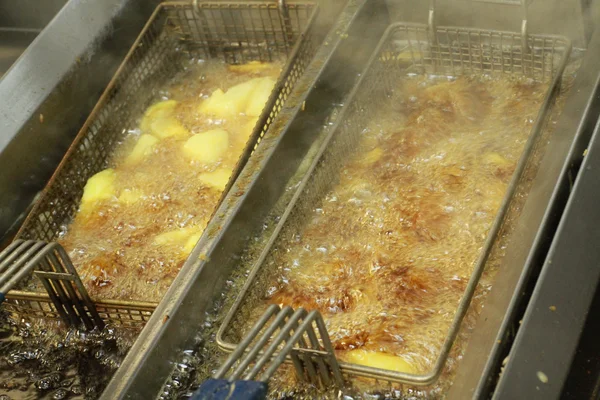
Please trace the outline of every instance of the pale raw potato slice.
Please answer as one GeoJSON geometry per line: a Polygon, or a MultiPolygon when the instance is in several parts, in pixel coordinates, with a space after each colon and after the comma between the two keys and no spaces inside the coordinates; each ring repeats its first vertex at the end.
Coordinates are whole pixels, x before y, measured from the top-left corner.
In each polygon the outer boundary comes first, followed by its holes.
{"type": "Polygon", "coordinates": [[[154,238],[154,242],[156,245],[163,246],[163,245],[172,246],[177,245],[184,246],[191,235],[197,234],[198,228],[196,227],[190,227],[186,228],[182,228],[167,232],[158,235],[154,238]]]}
{"type": "Polygon", "coordinates": [[[226,95],[229,100],[236,105],[236,113],[243,113],[247,107],[251,97],[257,86],[260,82],[261,78],[255,78],[247,81],[234,86],[227,90],[226,95]]]}
{"type": "MultiPolygon", "coordinates": [[[[200,113],[215,115],[221,117],[227,117],[246,113],[256,90],[259,86],[264,85],[263,80],[266,78],[254,78],[229,88],[225,94],[221,89],[217,89],[209,98],[203,101],[199,108],[200,113]]],[[[258,95],[264,91],[262,88],[258,95]]]]}
{"type": "Polygon", "coordinates": [[[193,234],[187,239],[187,240],[184,246],[184,251],[186,254],[190,254],[202,235],[202,232],[198,232],[193,234]]]}
{"type": "Polygon", "coordinates": [[[90,205],[99,201],[109,199],[115,196],[115,189],[116,171],[113,169],[106,169],[96,174],[89,178],[84,188],[84,192],[81,201],[81,207],[86,208],[90,205]]]}
{"type": "Polygon", "coordinates": [[[183,147],[183,150],[186,155],[196,161],[204,163],[213,163],[218,161],[226,151],[229,145],[229,139],[227,131],[219,129],[215,129],[194,135],[187,140],[183,147]]]}
{"type": "Polygon", "coordinates": [[[199,180],[205,185],[216,189],[221,191],[225,189],[231,175],[231,171],[220,169],[213,172],[203,173],[199,175],[199,180]]]}
{"type": "Polygon", "coordinates": [[[381,352],[361,349],[352,350],[344,354],[344,358],[347,362],[366,366],[399,372],[410,373],[417,373],[417,370],[411,364],[401,357],[381,352]]]}
{"type": "Polygon", "coordinates": [[[250,95],[249,101],[245,111],[246,116],[258,117],[261,113],[264,108],[267,101],[275,85],[275,80],[268,77],[262,78],[257,78],[258,81],[254,89],[250,95]]]}
{"type": "Polygon", "coordinates": [[[160,140],[149,134],[142,134],[139,138],[130,154],[126,158],[125,162],[131,164],[136,163],[140,161],[151,154],[153,146],[160,140]]]}
{"type": "Polygon", "coordinates": [[[126,189],[122,191],[118,199],[119,202],[123,204],[128,205],[134,204],[143,199],[144,195],[142,191],[134,188],[135,189],[126,189]]]}
{"type": "Polygon", "coordinates": [[[228,65],[228,69],[234,72],[251,73],[255,73],[267,70],[273,68],[273,64],[269,63],[265,63],[258,61],[251,61],[245,64],[233,65],[228,65]]]}
{"type": "Polygon", "coordinates": [[[148,108],[144,114],[143,118],[141,122],[140,127],[142,131],[150,131],[151,123],[157,119],[168,117],[172,115],[177,104],[177,101],[173,100],[168,100],[156,103],[148,108]]]}
{"type": "Polygon", "coordinates": [[[198,109],[200,113],[216,115],[221,117],[225,117],[237,114],[236,112],[235,106],[221,89],[216,89],[209,98],[203,101],[200,105],[198,109]]]}
{"type": "Polygon", "coordinates": [[[153,121],[150,126],[150,130],[153,135],[158,138],[162,139],[173,136],[186,136],[190,134],[190,133],[175,117],[171,116],[170,117],[160,118],[153,121]]]}

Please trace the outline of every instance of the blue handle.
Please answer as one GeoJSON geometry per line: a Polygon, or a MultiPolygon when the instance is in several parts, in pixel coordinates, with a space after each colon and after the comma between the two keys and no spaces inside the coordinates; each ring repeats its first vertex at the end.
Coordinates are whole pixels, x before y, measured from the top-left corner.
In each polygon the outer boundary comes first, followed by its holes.
{"type": "Polygon", "coordinates": [[[5,294],[1,292],[0,293],[0,304],[4,302],[5,300],[5,294]]]}
{"type": "Polygon", "coordinates": [[[267,395],[268,388],[268,384],[264,382],[250,381],[242,380],[231,382],[224,379],[209,379],[202,384],[197,392],[192,396],[191,400],[265,400],[267,395]]]}

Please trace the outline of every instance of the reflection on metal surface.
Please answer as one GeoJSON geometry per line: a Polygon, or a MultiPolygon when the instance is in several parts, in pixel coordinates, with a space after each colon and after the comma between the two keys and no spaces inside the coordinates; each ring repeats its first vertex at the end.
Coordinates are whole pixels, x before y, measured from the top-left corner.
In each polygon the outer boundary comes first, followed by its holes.
{"type": "Polygon", "coordinates": [[[0,80],[3,75],[15,62],[64,4],[67,0],[47,0],[40,2],[33,0],[21,0],[18,2],[7,0],[0,0],[0,80]]]}
{"type": "Polygon", "coordinates": [[[39,34],[40,30],[32,29],[21,29],[1,28],[0,26],[0,78],[9,69],[25,50],[34,39],[39,34]]]}

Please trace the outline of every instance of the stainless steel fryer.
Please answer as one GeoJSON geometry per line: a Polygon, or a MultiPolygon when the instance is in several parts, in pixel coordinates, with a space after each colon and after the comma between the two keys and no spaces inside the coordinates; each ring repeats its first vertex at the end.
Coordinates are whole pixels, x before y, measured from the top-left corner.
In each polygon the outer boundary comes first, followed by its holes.
{"type": "Polygon", "coordinates": [[[564,37],[545,35],[530,35],[518,33],[403,23],[397,23],[389,27],[371,60],[368,69],[353,91],[351,98],[338,119],[338,125],[325,140],[264,249],[250,271],[248,278],[217,334],[218,346],[227,351],[234,351],[242,336],[241,329],[262,297],[272,271],[267,266],[273,247],[279,243],[279,237],[288,237],[306,218],[306,213],[313,209],[336,181],[342,162],[349,157],[369,115],[386,97],[392,83],[408,73],[434,75],[502,74],[527,77],[536,81],[547,82],[549,87],[500,209],[483,247],[433,369],[426,374],[414,375],[340,362],[342,372],[349,376],[361,376],[388,381],[424,385],[432,383],[440,374],[458,333],[461,323],[500,230],[517,184],[526,166],[539,134],[547,121],[549,111],[555,100],[571,46],[570,41],[564,37]]]}
{"type": "MultiPolygon", "coordinates": [[[[160,4],[150,18],[71,146],[18,233],[16,239],[51,241],[56,239],[63,226],[68,223],[75,213],[87,179],[105,167],[113,149],[129,128],[134,127],[136,119],[156,96],[155,90],[184,68],[185,63],[193,59],[220,59],[232,65],[256,60],[262,61],[287,60],[284,68],[221,198],[225,195],[230,186],[246,163],[255,146],[281,109],[295,84],[312,58],[319,42],[314,24],[319,8],[313,3],[260,2],[248,3],[224,2],[191,2],[175,1],[160,4]]],[[[125,301],[110,299],[93,299],[96,309],[105,321],[125,327],[139,327],[148,320],[157,303],[144,301],[125,301]]],[[[47,319],[60,319],[60,314],[48,294],[27,290],[12,290],[7,296],[6,309],[21,317],[41,317],[47,319]]]]}
{"type": "MultiPolygon", "coordinates": [[[[591,397],[582,381],[597,384],[594,368],[589,361],[590,351],[570,350],[579,340],[581,316],[593,321],[594,309],[583,305],[595,272],[594,241],[589,238],[595,231],[594,201],[583,204],[576,190],[579,185],[593,195],[595,186],[588,181],[578,183],[580,175],[595,177],[598,170],[590,138],[594,133],[600,107],[600,51],[600,33],[597,29],[589,43],[563,27],[573,25],[580,28],[579,4],[599,4],[588,0],[532,2],[530,32],[567,34],[575,46],[551,118],[529,160],[535,171],[525,170],[504,227],[487,266],[499,270],[476,326],[469,311],[462,326],[470,331],[467,344],[460,333],[452,353],[460,342],[467,345],[462,360],[446,364],[456,374],[449,392],[445,392],[446,374],[430,388],[403,386],[410,396],[443,391],[446,398],[514,398],[515,393],[528,393],[533,399],[565,396],[562,375],[576,388],[571,397],[591,397]],[[565,259],[560,260],[549,249],[559,222],[568,239],[565,259]],[[497,385],[499,377],[508,382],[507,374],[519,377],[521,386],[511,386],[513,397],[497,385]],[[545,318],[549,325],[528,330],[525,308],[529,317],[545,318]],[[541,370],[550,378],[548,384],[541,384],[535,373],[541,370]],[[578,218],[564,209],[567,200],[578,212],[578,218]],[[500,245],[505,256],[495,263],[495,254],[500,245]],[[581,370],[574,371],[570,364],[581,358],[581,370]],[[515,334],[533,339],[516,343],[515,334]],[[563,357],[556,363],[548,359],[556,353],[563,357]],[[572,335],[566,343],[561,333],[572,335]],[[576,260],[579,253],[585,262],[576,260]]],[[[3,113],[7,116],[2,131],[0,169],[0,224],[3,232],[11,225],[18,229],[23,219],[18,217],[38,191],[42,189],[130,47],[160,0],[108,0],[100,2],[69,2],[0,83],[3,113]]],[[[296,157],[289,147],[285,159],[269,163],[269,169],[257,174],[242,174],[223,203],[241,196],[251,201],[242,203],[233,216],[214,216],[210,235],[189,260],[170,290],[154,313],[102,398],[150,399],[164,396],[163,392],[183,363],[205,376],[226,357],[211,340],[215,318],[221,321],[244,282],[245,267],[242,243],[255,241],[253,229],[261,229],[264,221],[270,224],[276,220],[261,218],[276,185],[265,184],[296,157]],[[201,364],[189,359],[190,352],[201,357],[201,364]],[[221,311],[224,293],[232,294],[221,311]]],[[[441,6],[438,11],[440,25],[476,25],[485,29],[518,30],[514,14],[509,13],[512,6],[500,4],[518,0],[455,0],[466,9],[441,6]]],[[[422,22],[427,6],[424,1],[387,1],[392,19],[422,22]]],[[[386,24],[379,19],[362,31],[356,51],[365,46],[374,50],[377,41],[367,43],[366,35],[386,24]]],[[[292,95],[279,117],[305,97],[292,95]]],[[[394,388],[381,381],[380,394],[394,396],[394,388]]],[[[330,60],[338,65],[337,74],[343,73],[354,64],[330,60]]],[[[290,131],[285,140],[291,141],[290,134],[311,135],[309,128],[290,131]]],[[[193,390],[199,379],[177,390],[180,395],[193,390]]],[[[308,71],[300,85],[314,92],[308,71]]],[[[310,110],[315,98],[306,100],[306,109],[310,110]]],[[[13,237],[9,231],[0,247],[13,237]]],[[[595,13],[587,12],[583,16],[598,19],[595,13]]],[[[326,81],[331,83],[336,74],[328,74],[326,81]]],[[[345,0],[332,0],[321,4],[340,3],[345,0]]],[[[272,142],[273,148],[280,147],[278,140],[272,142]]]]}
{"type": "MultiPolygon", "coordinates": [[[[200,379],[210,376],[224,359],[214,340],[214,333],[235,295],[245,282],[248,270],[264,243],[263,236],[270,231],[281,214],[277,201],[284,196],[286,203],[297,179],[289,180],[289,164],[298,165],[297,158],[306,155],[307,135],[314,142],[308,155],[324,136],[313,131],[323,128],[316,116],[324,105],[346,103],[346,97],[331,96],[355,74],[362,72],[362,67],[347,73],[348,68],[364,65],[347,62],[357,50],[375,48],[378,40],[372,41],[368,34],[386,25],[383,18],[371,18],[371,23],[364,23],[363,15],[351,22],[360,26],[334,30],[350,37],[338,43],[351,48],[342,58],[339,53],[321,62],[320,55],[315,58],[315,65],[326,65],[315,84],[302,96],[293,93],[290,104],[296,104],[282,113],[292,112],[296,116],[280,126],[276,122],[271,129],[277,135],[274,141],[266,140],[249,163],[261,166],[253,172],[243,173],[225,201],[235,201],[238,196],[245,199],[230,213],[216,215],[214,237],[200,242],[195,251],[197,259],[186,266],[190,273],[181,274],[149,322],[106,390],[103,398],[153,398],[176,393],[183,394],[199,382],[184,384],[183,389],[176,389],[172,380],[181,378],[179,366],[192,368],[200,379]],[[347,42],[353,39],[353,32],[359,32],[360,40],[351,44],[347,42]],[[201,360],[190,361],[189,354],[196,354],[201,360]],[[310,113],[300,111],[304,100],[310,113]]],[[[505,351],[512,344],[510,333],[519,326],[521,307],[529,300],[527,286],[536,283],[538,257],[544,254],[544,245],[552,236],[552,221],[560,216],[563,201],[568,195],[570,178],[577,172],[578,162],[597,117],[598,105],[598,53],[576,50],[564,76],[570,77],[577,70],[574,86],[561,85],[560,99],[565,101],[565,107],[553,107],[550,124],[546,126],[533,152],[511,207],[503,234],[504,256],[492,266],[501,270],[495,280],[492,292],[485,301],[485,308],[476,328],[471,334],[466,355],[480,362],[475,365],[464,360],[459,363],[457,373],[473,381],[483,382],[485,387],[478,395],[488,397],[499,374],[505,351]],[[491,302],[492,298],[503,299],[500,304],[491,302]],[[584,63],[580,69],[576,61],[582,58],[584,63]],[[518,218],[511,219],[516,209],[518,218]],[[482,322],[492,326],[480,327],[482,322]]],[[[463,380],[452,385],[459,387],[456,398],[463,398],[473,393],[463,380]]],[[[383,380],[379,380],[382,392],[394,396],[396,385],[391,387],[383,380]]],[[[428,388],[405,388],[415,395],[433,390],[438,393],[436,384],[428,388]]],[[[347,14],[342,13],[338,22],[349,22],[347,14]]],[[[323,44],[331,43],[336,35],[330,35],[323,44]]],[[[598,43],[600,36],[596,35],[589,48],[598,43]]],[[[363,2],[350,0],[349,4],[356,5],[363,2]]]]}

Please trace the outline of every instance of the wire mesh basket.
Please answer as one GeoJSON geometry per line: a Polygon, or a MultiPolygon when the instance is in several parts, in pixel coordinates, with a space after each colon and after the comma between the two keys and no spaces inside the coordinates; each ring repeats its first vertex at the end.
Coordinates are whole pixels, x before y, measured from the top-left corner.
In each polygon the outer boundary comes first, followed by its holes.
{"type": "Polygon", "coordinates": [[[345,160],[352,156],[367,122],[389,97],[397,82],[408,74],[427,76],[436,75],[455,77],[476,74],[524,76],[534,81],[547,83],[548,89],[499,210],[480,253],[432,369],[425,374],[412,374],[381,369],[343,362],[338,363],[346,377],[365,377],[382,381],[426,385],[435,381],[441,373],[493,246],[500,231],[516,187],[526,165],[534,144],[549,116],[571,48],[570,41],[564,37],[545,35],[529,35],[525,38],[519,33],[440,26],[433,33],[428,25],[404,23],[397,23],[389,27],[339,117],[337,124],[324,142],[269,240],[268,244],[254,263],[245,284],[225,318],[217,334],[217,343],[224,351],[233,351],[244,336],[244,328],[264,302],[265,291],[272,283],[271,278],[281,264],[272,261],[277,248],[285,248],[285,238],[292,238],[309,218],[310,213],[323,202],[323,198],[338,181],[345,160]]]}
{"type": "MultiPolygon", "coordinates": [[[[270,62],[285,59],[285,65],[224,191],[221,200],[247,161],[256,145],[283,106],[293,87],[309,63],[319,43],[315,21],[319,8],[311,3],[259,2],[244,3],[228,2],[165,2],[158,6],[129,52],[69,149],[15,238],[52,241],[57,239],[63,226],[70,222],[76,212],[88,178],[105,168],[114,148],[130,129],[136,127],[136,120],[154,99],[154,89],[162,87],[192,59],[217,59],[232,65],[252,61],[270,62]]],[[[107,299],[93,299],[99,313],[106,322],[125,327],[139,327],[148,320],[157,303],[144,301],[126,301],[107,299]]],[[[59,319],[56,309],[46,293],[13,290],[7,296],[6,308],[17,316],[59,319]]]]}

